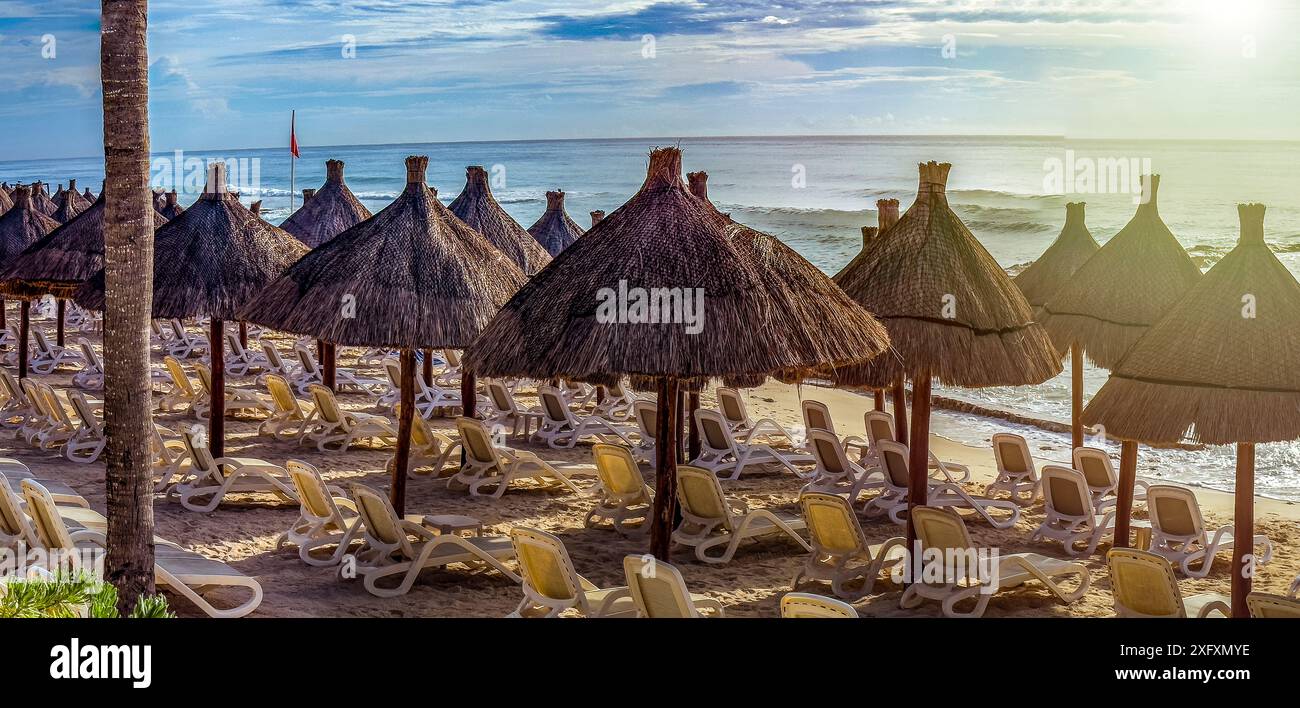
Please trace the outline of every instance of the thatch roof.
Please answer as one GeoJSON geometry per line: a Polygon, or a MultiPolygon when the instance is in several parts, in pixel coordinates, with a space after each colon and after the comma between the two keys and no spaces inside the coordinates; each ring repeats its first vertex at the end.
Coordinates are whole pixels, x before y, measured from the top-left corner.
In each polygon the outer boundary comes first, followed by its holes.
{"type": "Polygon", "coordinates": [[[5,189],[0,189],[0,214],[7,212],[13,205],[13,201],[9,190],[5,189]]]}
{"type": "Polygon", "coordinates": [[[837,276],[836,282],[883,323],[889,331],[894,351],[863,365],[835,372],[835,380],[842,385],[887,386],[902,376],[914,376],[926,370],[943,384],[973,387],[1040,383],[1061,371],[1059,359],[1042,327],[1033,321],[1031,308],[1007,275],[950,208],[945,195],[950,164],[931,162],[919,165],[920,183],[916,200],[898,222],[887,228],[837,276]]]}
{"type": "Polygon", "coordinates": [[[55,213],[52,218],[61,224],[66,224],[85,211],[81,206],[81,199],[78,193],[75,199],[68,197],[68,193],[65,192],[62,199],[58,200],[58,206],[55,213]]]}
{"type": "Polygon", "coordinates": [[[876,201],[878,220],[878,235],[882,235],[890,228],[900,220],[899,203],[898,199],[880,199],[876,201]]]}
{"type": "Polygon", "coordinates": [[[327,174],[325,182],[321,188],[310,195],[304,189],[302,206],[281,224],[281,228],[292,234],[310,248],[315,248],[355,225],[371,217],[371,213],[351,191],[344,182],[344,162],[337,160],[328,160],[326,164],[327,174]]]}
{"type": "Polygon", "coordinates": [[[1300,285],[1263,241],[1264,204],[1244,204],[1238,206],[1241,228],[1239,244],[1191,287],[1182,299],[1158,321],[1119,363],[1109,379],[1084,410],[1085,425],[1103,424],[1110,435],[1146,443],[1174,443],[1189,433],[1194,441],[1207,444],[1260,443],[1293,440],[1300,436],[1300,310],[1300,285]]]}
{"type": "Polygon", "coordinates": [[[1042,255],[1012,279],[1021,290],[1036,313],[1066,284],[1073,275],[1100,247],[1086,227],[1084,215],[1085,202],[1066,204],[1066,219],[1062,231],[1042,255]]]}
{"type": "Polygon", "coordinates": [[[33,205],[30,187],[19,185],[15,191],[13,207],[0,216],[0,267],[5,267],[26,248],[58,227],[58,222],[42,213],[33,205]]]}
{"type": "Polygon", "coordinates": [[[46,191],[46,185],[38,181],[31,184],[31,205],[45,215],[53,218],[57,212],[58,208],[46,191]]]}
{"type": "Polygon", "coordinates": [[[605,212],[602,210],[592,210],[589,215],[591,220],[591,225],[594,226],[605,217],[605,212]]]}
{"type": "Polygon", "coordinates": [[[88,187],[82,193],[83,198],[88,204],[92,204],[96,201],[97,197],[88,187]]]}
{"type": "MultiPolygon", "coordinates": [[[[85,199],[76,189],[76,179],[71,179],[66,190],[60,186],[59,192],[52,198],[60,210],[60,213],[67,212],[74,216],[83,212],[90,207],[93,202],[85,199]]],[[[66,223],[64,218],[59,221],[66,223]]]]}
{"type": "Polygon", "coordinates": [[[584,233],[583,229],[568,216],[564,208],[564,192],[560,190],[546,192],[547,207],[543,215],[527,230],[552,257],[557,255],[584,233]]]}
{"type": "MultiPolygon", "coordinates": [[[[222,320],[233,320],[244,303],[306,253],[307,249],[289,234],[257,217],[238,203],[226,190],[225,163],[212,163],[203,195],[177,218],[168,222],[155,233],[154,259],[153,318],[188,318],[203,314],[222,320]]],[[[104,301],[104,277],[102,269],[76,293],[75,300],[84,307],[101,311],[104,301]]]]}
{"type": "Polygon", "coordinates": [[[551,257],[534,238],[506,213],[492,195],[485,170],[479,166],[469,166],[467,170],[467,180],[464,189],[448,207],[458,217],[483,235],[499,250],[505,254],[528,275],[538,272],[550,262],[551,257]]]}
{"type": "MultiPolygon", "coordinates": [[[[152,189],[153,201],[155,209],[161,211],[166,203],[166,190],[160,188],[152,189]]],[[[233,195],[237,198],[237,194],[233,195]]]]}
{"type": "Polygon", "coordinates": [[[652,151],[647,177],[641,189],[624,205],[604,218],[512,297],[470,349],[465,360],[471,369],[488,376],[562,377],[595,382],[622,375],[691,378],[776,374],[789,379],[820,366],[859,361],[882,352],[888,344],[884,329],[812,265],[776,239],[730,221],[690,193],[681,176],[681,151],[673,147],[652,151]],[[698,331],[690,330],[684,307],[666,322],[640,321],[635,288],[651,294],[670,287],[686,303],[704,302],[698,331]]]}
{"type": "Polygon", "coordinates": [[[708,173],[703,171],[695,171],[687,174],[688,189],[693,195],[702,200],[716,211],[718,211],[716,207],[708,197],[707,187],[708,173]]]}
{"type": "Polygon", "coordinates": [[[170,220],[180,216],[184,209],[179,205],[177,192],[173,189],[165,194],[163,208],[157,211],[166,220],[170,220]]]}
{"type": "MultiPolygon", "coordinates": [[[[0,278],[0,293],[25,297],[38,297],[48,293],[60,298],[71,298],[82,284],[104,268],[104,224],[105,202],[101,197],[77,217],[49,232],[7,263],[0,278]]],[[[155,230],[167,221],[160,215],[155,214],[155,230]]]]}
{"type": "Polygon", "coordinates": [[[467,347],[502,305],[527,279],[519,268],[478,233],[456,218],[424,183],[428,157],[407,157],[407,186],[401,195],[378,214],[338,235],[312,251],[252,299],[243,310],[243,318],[270,327],[339,344],[398,348],[467,347]],[[345,312],[351,304],[356,311],[345,312]]]}
{"type": "Polygon", "coordinates": [[[1043,307],[1041,318],[1059,351],[1065,351],[1073,342],[1082,345],[1088,358],[1100,367],[1111,369],[1156,321],[1176,303],[1200,279],[1200,271],[1159,216],[1157,207],[1158,175],[1143,178],[1144,194],[1133,218],[1095,254],[1076,270],[1073,276],[1043,307]]]}

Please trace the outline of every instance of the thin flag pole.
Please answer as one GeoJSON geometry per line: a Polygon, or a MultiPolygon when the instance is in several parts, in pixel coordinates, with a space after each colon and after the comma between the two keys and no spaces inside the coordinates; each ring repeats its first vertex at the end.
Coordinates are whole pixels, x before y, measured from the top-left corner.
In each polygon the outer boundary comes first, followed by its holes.
{"type": "Polygon", "coordinates": [[[290,147],[291,157],[291,177],[290,200],[290,213],[294,213],[294,198],[296,193],[295,184],[295,176],[296,160],[299,156],[299,152],[296,137],[296,110],[291,110],[291,143],[290,147]]]}

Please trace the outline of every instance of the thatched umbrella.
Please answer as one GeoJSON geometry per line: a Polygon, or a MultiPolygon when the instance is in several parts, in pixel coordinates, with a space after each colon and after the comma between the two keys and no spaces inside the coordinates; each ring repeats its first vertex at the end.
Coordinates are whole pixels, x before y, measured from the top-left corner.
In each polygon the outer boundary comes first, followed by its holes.
{"type": "MultiPolygon", "coordinates": [[[[1111,370],[1133,346],[1202,277],[1199,269],[1159,216],[1157,200],[1160,176],[1151,174],[1142,178],[1143,193],[1135,214],[1129,222],[1077,270],[1071,278],[1043,306],[1040,317],[1059,352],[1073,346],[1081,347],[1086,357],[1097,365],[1111,370]]],[[[1121,439],[1120,475],[1116,515],[1115,544],[1128,548],[1133,489],[1136,481],[1137,441],[1121,439]]],[[[1082,389],[1082,381],[1077,379],[1071,385],[1082,389]]]]}
{"type": "MultiPolygon", "coordinates": [[[[841,273],[837,283],[856,300],[876,315],[889,331],[894,351],[864,365],[837,372],[836,381],[852,385],[885,386],[897,383],[904,375],[912,380],[913,405],[910,440],[910,506],[926,504],[931,382],[934,377],[947,386],[978,387],[1037,384],[1061,372],[1060,359],[1018,288],[951,209],[946,199],[946,184],[951,164],[931,162],[919,165],[920,178],[917,199],[904,215],[841,273]]],[[[902,402],[897,390],[895,404],[902,402]]]]}
{"type": "Polygon", "coordinates": [[[1123,438],[1150,443],[1176,443],[1188,435],[1203,444],[1237,444],[1232,590],[1234,616],[1248,616],[1245,600],[1252,586],[1247,566],[1253,552],[1254,444],[1294,440],[1300,436],[1300,333],[1294,325],[1300,320],[1300,285],[1264,242],[1264,204],[1238,205],[1241,230],[1238,245],[1196,282],[1123,358],[1084,412],[1085,423],[1105,425],[1107,431],[1123,438]]]}
{"type": "Polygon", "coordinates": [[[62,210],[68,202],[72,202],[72,208],[74,215],[83,212],[90,207],[93,202],[85,199],[76,189],[76,179],[70,179],[68,188],[65,190],[61,188],[59,192],[53,199],[56,205],[62,210]]]}
{"type": "Polygon", "coordinates": [[[882,352],[889,344],[883,328],[817,269],[778,240],[730,221],[690,193],[681,176],[681,151],[674,147],[653,150],[645,183],[631,199],[600,222],[524,286],[495,317],[467,353],[464,366],[481,375],[607,381],[626,375],[658,378],[657,480],[650,548],[661,559],[667,558],[676,502],[675,485],[679,428],[677,403],[678,381],[745,374],[778,375],[790,381],[824,366],[860,361],[882,352]],[[708,308],[697,321],[686,308],[671,307],[674,295],[681,304],[708,308]],[[655,298],[663,307],[637,309],[642,295],[655,298]]]}
{"type": "MultiPolygon", "coordinates": [[[[27,299],[41,297],[47,294],[59,299],[58,344],[64,345],[63,318],[65,301],[73,296],[80,286],[104,268],[104,223],[105,203],[102,198],[96,200],[89,208],[70,221],[54,229],[7,262],[0,279],[0,293],[27,299]]],[[[155,215],[155,230],[166,221],[159,215],[155,215]]]]}
{"type": "Polygon", "coordinates": [[[568,216],[564,208],[564,192],[560,190],[546,192],[547,207],[543,215],[527,230],[552,257],[557,255],[584,233],[583,229],[568,216]]]}
{"type": "Polygon", "coordinates": [[[492,195],[485,170],[480,166],[471,166],[467,168],[467,180],[464,189],[448,207],[459,218],[483,235],[499,250],[505,254],[528,275],[533,275],[548,264],[551,258],[544,248],[504,210],[492,195]]]}
{"type": "MultiPolygon", "coordinates": [[[[520,269],[481,235],[456,218],[424,183],[428,157],[413,156],[406,158],[407,186],[400,196],[382,211],[316,248],[248,302],[241,315],[251,321],[280,330],[309,336],[338,345],[399,348],[402,373],[398,449],[393,474],[392,497],[399,514],[403,509],[414,399],[414,350],[428,348],[467,348],[497,310],[527,279],[520,269]]],[[[472,416],[475,393],[472,375],[461,377],[465,414],[472,416]]]]}
{"type": "MultiPolygon", "coordinates": [[[[15,191],[13,207],[0,217],[0,267],[7,267],[29,246],[60,226],[57,222],[40,211],[32,203],[30,187],[18,186],[15,191]]],[[[21,303],[21,311],[18,366],[20,378],[28,376],[28,338],[30,311],[30,299],[24,298],[21,303]]],[[[0,314],[4,309],[4,302],[0,299],[0,314]]]]}
{"type": "MultiPolygon", "coordinates": [[[[161,211],[166,203],[166,190],[160,188],[152,189],[153,200],[155,209],[161,211]]],[[[233,195],[237,198],[237,194],[233,195]]]]}
{"type": "Polygon", "coordinates": [[[83,199],[89,204],[93,204],[97,198],[95,194],[87,187],[82,194],[83,199]]]}
{"type": "Polygon", "coordinates": [[[592,210],[589,215],[591,220],[591,225],[594,226],[605,217],[605,212],[602,210],[592,210]]]}
{"type": "Polygon", "coordinates": [[[65,192],[60,199],[56,200],[57,208],[53,218],[61,224],[66,224],[80,214],[86,210],[82,206],[82,201],[79,194],[65,192]],[[77,195],[75,199],[70,197],[69,194],[77,195]]]}
{"type": "Polygon", "coordinates": [[[55,204],[46,191],[46,187],[44,183],[38,181],[31,184],[31,202],[33,207],[45,215],[53,218],[58,210],[57,204],[55,204]]]}
{"type": "Polygon", "coordinates": [[[371,217],[371,213],[346,185],[344,178],[344,162],[332,159],[326,161],[326,179],[322,187],[311,194],[304,190],[302,206],[281,224],[281,228],[291,233],[310,248],[315,248],[355,225],[371,217]]]}
{"type": "Polygon", "coordinates": [[[182,214],[184,210],[179,204],[177,191],[174,189],[164,194],[164,204],[162,209],[156,211],[168,221],[176,218],[182,214]]]}
{"type": "MultiPolygon", "coordinates": [[[[183,319],[205,314],[211,319],[210,345],[211,349],[212,394],[209,445],[215,457],[224,453],[224,321],[238,319],[239,309],[261,289],[307,252],[303,245],[286,232],[253,215],[226,192],[226,164],[219,162],[210,165],[204,194],[182,214],[155,231],[152,317],[183,319]]],[[[104,275],[102,269],[78,290],[74,298],[81,306],[102,311],[104,304],[104,275]]]]}
{"type": "Polygon", "coordinates": [[[13,205],[13,200],[10,191],[7,189],[0,189],[0,215],[8,211],[13,205]]]}
{"type": "MultiPolygon", "coordinates": [[[[1100,248],[1087,228],[1084,216],[1085,202],[1066,204],[1066,219],[1062,231],[1043,254],[1013,279],[1035,311],[1035,317],[1041,317],[1043,307],[1100,248]]],[[[1072,393],[1072,410],[1071,417],[1072,447],[1077,448],[1083,445],[1083,433],[1081,420],[1083,385],[1083,350],[1072,341],[1069,346],[1071,361],[1072,393]]]]}

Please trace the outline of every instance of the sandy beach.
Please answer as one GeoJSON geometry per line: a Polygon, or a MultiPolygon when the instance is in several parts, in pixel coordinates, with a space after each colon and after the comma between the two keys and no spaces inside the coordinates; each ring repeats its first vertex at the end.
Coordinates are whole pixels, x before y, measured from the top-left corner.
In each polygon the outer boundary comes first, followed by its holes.
{"type": "MultiPolygon", "coordinates": [[[[266,597],[252,617],[501,617],[512,611],[522,596],[518,586],[496,573],[426,570],[410,594],[394,599],[373,598],[358,581],[338,579],[335,569],[306,567],[293,549],[275,550],[275,538],[297,518],[296,507],[276,506],[271,495],[233,495],[213,513],[194,513],[158,496],[155,505],[156,534],[257,577],[266,597]]],[[[646,537],[623,537],[608,528],[585,529],[582,522],[594,497],[516,484],[498,503],[447,490],[445,482],[427,478],[408,482],[407,513],[469,515],[484,521],[488,533],[506,533],[512,525],[526,525],[552,532],[564,540],[578,572],[600,586],[623,585],[621,558],[647,550],[646,537]]],[[[805,555],[788,540],[745,544],[731,563],[715,566],[699,563],[686,551],[673,557],[692,591],[718,599],[732,617],[772,617],[805,555]]],[[[226,455],[261,458],[279,464],[294,458],[315,464],[331,484],[359,482],[386,490],[391,449],[356,448],[343,454],[257,436],[257,419],[228,419],[226,455]]],[[[746,392],[746,403],[753,418],[771,417],[801,434],[800,399],[813,398],[829,405],[841,434],[864,434],[862,415],[873,405],[869,396],[811,385],[796,387],[771,382],[746,392]]],[[[1084,599],[1065,606],[1039,586],[995,595],[985,616],[1113,616],[1104,555],[1108,542],[1097,554],[1083,560],[1092,572],[1092,589],[1084,599]]],[[[1259,570],[1254,589],[1282,593],[1300,570],[1300,507],[1290,502],[1256,498],[1256,532],[1266,534],[1274,543],[1275,559],[1259,570]]],[[[38,451],[9,434],[0,436],[0,455],[18,458],[39,476],[65,481],[84,495],[95,509],[104,510],[103,463],[74,464],[52,451],[38,451]]],[[[725,493],[750,505],[795,512],[801,480],[776,467],[746,472],[740,481],[724,482],[725,493]]],[[[1030,542],[1028,537],[1044,517],[1041,500],[1024,512],[1015,528],[998,531],[979,521],[968,524],[976,544],[1009,553],[1028,551],[1064,557],[1058,544],[1030,542]]],[[[970,466],[973,478],[966,489],[978,493],[994,475],[993,450],[952,443],[940,428],[931,439],[932,449],[942,458],[970,466]]],[[[885,580],[857,608],[863,616],[938,616],[938,604],[928,603],[915,611],[898,608],[901,588],[885,580]]],[[[1207,579],[1181,579],[1182,593],[1229,592],[1229,554],[1220,553],[1207,579]]],[[[554,461],[590,465],[590,446],[583,442],[572,450],[553,450],[542,444],[513,438],[508,443],[554,461]]],[[[1200,488],[1196,491],[1210,529],[1231,522],[1232,496],[1200,488]]],[[[903,529],[883,518],[863,519],[863,527],[872,543],[903,534],[903,529]]],[[[344,393],[339,397],[346,408],[374,413],[374,399],[344,393]]],[[[157,422],[177,430],[197,424],[193,417],[158,413],[157,422]]],[[[227,377],[227,385],[265,394],[252,377],[227,377]]],[[[59,389],[71,386],[71,369],[42,378],[59,389]]],[[[191,604],[173,596],[173,608],[180,616],[202,616],[191,604]]],[[[432,427],[454,435],[454,418],[433,418],[432,427]]],[[[360,350],[340,349],[339,365],[352,367],[360,350]]],[[[287,356],[293,338],[268,333],[287,356]]],[[[521,404],[536,404],[535,391],[522,390],[521,404]]],[[[53,321],[40,319],[35,322],[53,339],[53,321]]],[[[829,592],[828,585],[803,584],[802,591],[829,592]]],[[[703,407],[716,406],[711,390],[704,394],[703,407]]],[[[1135,518],[1147,518],[1143,504],[1136,504],[1135,518]]],[[[83,334],[69,330],[69,346],[83,334]]],[[[381,378],[377,367],[359,371],[381,378]]],[[[651,483],[653,471],[643,465],[642,472],[651,483]]],[[[154,351],[155,365],[161,366],[161,353],[154,351]]]]}

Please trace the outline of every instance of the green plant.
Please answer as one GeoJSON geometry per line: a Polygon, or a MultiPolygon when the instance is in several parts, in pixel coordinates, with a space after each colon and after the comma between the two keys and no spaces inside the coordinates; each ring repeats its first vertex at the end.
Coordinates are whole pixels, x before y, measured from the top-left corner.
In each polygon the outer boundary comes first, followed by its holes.
{"type": "MultiPolygon", "coordinates": [[[[74,577],[57,577],[50,579],[9,580],[0,584],[0,618],[69,618],[81,616],[83,612],[91,618],[118,618],[119,614],[116,608],[118,595],[115,587],[84,574],[74,577]]],[[[141,596],[130,616],[132,618],[170,618],[175,616],[169,609],[166,598],[161,595],[141,596]]]]}

